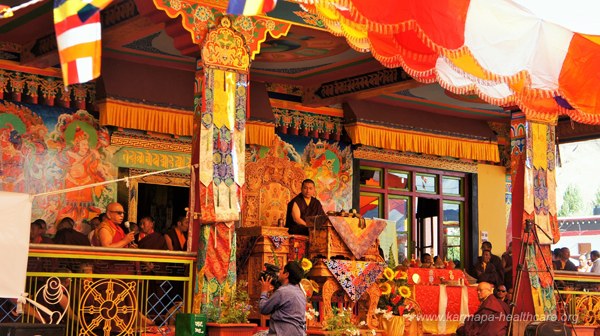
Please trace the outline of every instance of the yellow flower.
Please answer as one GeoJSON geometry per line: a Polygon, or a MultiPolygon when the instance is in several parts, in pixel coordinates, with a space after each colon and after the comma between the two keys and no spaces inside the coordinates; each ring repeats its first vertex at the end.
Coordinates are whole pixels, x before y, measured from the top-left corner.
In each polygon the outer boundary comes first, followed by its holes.
{"type": "Polygon", "coordinates": [[[391,292],[392,288],[390,284],[386,282],[381,284],[380,283],[379,288],[380,290],[382,295],[389,295],[391,292]]]}
{"type": "Polygon", "coordinates": [[[411,291],[409,287],[407,286],[401,286],[398,289],[398,293],[403,297],[405,298],[409,298],[411,295],[411,291]]]}
{"type": "Polygon", "coordinates": [[[303,258],[301,261],[301,265],[302,269],[306,272],[310,270],[312,267],[313,266],[311,261],[306,258],[303,258]]]}
{"type": "Polygon", "coordinates": [[[394,279],[395,274],[394,272],[391,268],[387,267],[386,267],[383,272],[385,278],[390,281],[394,279]]]}

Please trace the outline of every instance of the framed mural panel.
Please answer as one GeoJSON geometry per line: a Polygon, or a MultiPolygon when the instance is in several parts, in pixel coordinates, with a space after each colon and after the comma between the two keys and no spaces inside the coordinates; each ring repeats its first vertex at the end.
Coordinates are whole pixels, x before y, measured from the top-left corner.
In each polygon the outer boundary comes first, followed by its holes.
{"type": "Polygon", "coordinates": [[[35,197],[32,212],[32,219],[42,218],[47,222],[48,234],[53,234],[56,230],[55,223],[66,217],[71,217],[76,223],[76,229],[85,232],[87,221],[101,213],[108,203],[112,201],[114,193],[114,185],[97,185],[99,183],[112,180],[117,173],[111,162],[111,154],[108,148],[110,144],[108,131],[99,125],[98,121],[87,111],[51,106],[16,103],[0,100],[0,191],[21,192],[36,195],[50,193],[48,196],[35,197]],[[72,188],[83,186],[90,186],[77,190],[72,188]]]}

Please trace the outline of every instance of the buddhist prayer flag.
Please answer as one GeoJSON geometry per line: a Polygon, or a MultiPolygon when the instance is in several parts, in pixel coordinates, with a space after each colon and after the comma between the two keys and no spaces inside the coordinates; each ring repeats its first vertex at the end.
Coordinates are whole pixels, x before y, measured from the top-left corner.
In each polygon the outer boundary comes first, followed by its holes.
{"type": "Polygon", "coordinates": [[[244,15],[249,16],[263,14],[268,12],[274,9],[278,0],[230,0],[228,6],[227,13],[231,14],[240,15],[244,15]]]}
{"type": "Polygon", "coordinates": [[[63,76],[65,86],[77,83],[83,83],[98,77],[100,73],[101,37],[100,10],[106,7],[113,0],[54,0],[54,19],[57,44],[63,76]]]}

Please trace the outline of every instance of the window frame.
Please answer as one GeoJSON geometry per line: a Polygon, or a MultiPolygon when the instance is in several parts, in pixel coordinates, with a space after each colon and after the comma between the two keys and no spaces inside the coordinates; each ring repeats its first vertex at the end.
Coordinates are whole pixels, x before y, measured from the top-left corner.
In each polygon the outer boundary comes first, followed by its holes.
{"type": "Polygon", "coordinates": [[[435,199],[439,201],[437,246],[435,250],[439,253],[446,253],[443,213],[443,205],[444,201],[460,202],[462,204],[459,224],[461,236],[460,257],[461,264],[465,265],[467,254],[468,231],[470,216],[470,194],[468,186],[470,179],[470,173],[430,168],[378,162],[367,160],[357,159],[356,167],[360,170],[366,169],[371,170],[381,170],[381,187],[363,185],[359,183],[358,194],[368,193],[380,194],[382,198],[380,212],[381,218],[388,219],[389,209],[389,196],[409,196],[410,215],[408,232],[407,256],[413,255],[418,256],[416,249],[416,222],[416,197],[435,199]],[[417,191],[416,184],[417,174],[436,175],[436,193],[417,191]],[[389,172],[404,172],[409,173],[409,180],[407,184],[407,189],[402,189],[389,187],[387,177],[389,172]],[[443,181],[445,177],[460,179],[461,195],[445,194],[443,188],[443,181]]]}

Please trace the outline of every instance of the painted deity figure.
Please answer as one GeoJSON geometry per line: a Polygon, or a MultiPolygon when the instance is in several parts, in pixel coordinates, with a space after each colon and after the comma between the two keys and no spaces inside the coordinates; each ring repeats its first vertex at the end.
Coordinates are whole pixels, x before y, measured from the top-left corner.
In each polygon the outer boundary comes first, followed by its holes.
{"type": "MultiPolygon", "coordinates": [[[[67,168],[65,179],[65,189],[92,184],[97,182],[107,180],[101,163],[101,159],[98,151],[94,149],[90,149],[89,140],[89,134],[80,128],[77,128],[74,135],[72,145],[61,157],[63,163],[67,168]]],[[[94,205],[94,192],[96,188],[91,187],[78,190],[70,191],[65,194],[65,206],[62,210],[58,218],[70,217],[78,221],[89,218],[91,212],[98,214],[102,211],[94,205]]]]}
{"type": "Polygon", "coordinates": [[[20,136],[17,131],[12,128],[11,125],[6,125],[10,127],[3,128],[0,128],[0,190],[7,191],[22,191],[23,185],[22,164],[23,158],[20,150],[21,140],[20,136]]]}
{"type": "Polygon", "coordinates": [[[350,154],[349,149],[340,150],[338,146],[329,144],[320,140],[315,143],[311,141],[304,150],[303,157],[304,168],[306,175],[316,181],[319,186],[319,191],[318,196],[322,203],[325,210],[346,209],[350,208],[351,204],[349,197],[347,196],[350,189],[349,182],[351,178],[350,154]]]}

